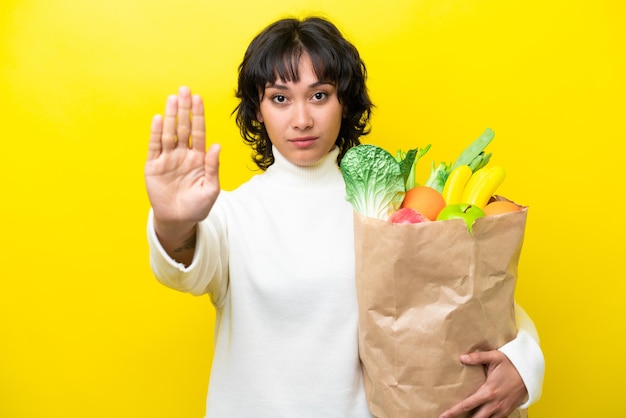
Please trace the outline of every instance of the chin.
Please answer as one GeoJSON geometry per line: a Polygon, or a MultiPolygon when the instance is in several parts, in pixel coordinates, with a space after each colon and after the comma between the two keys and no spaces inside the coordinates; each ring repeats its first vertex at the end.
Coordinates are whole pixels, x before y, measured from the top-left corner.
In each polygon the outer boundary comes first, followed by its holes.
{"type": "Polygon", "coordinates": [[[310,150],[309,152],[303,151],[293,153],[289,159],[292,163],[298,166],[304,167],[311,166],[319,162],[323,158],[328,154],[326,153],[323,154],[318,151],[310,150]]]}

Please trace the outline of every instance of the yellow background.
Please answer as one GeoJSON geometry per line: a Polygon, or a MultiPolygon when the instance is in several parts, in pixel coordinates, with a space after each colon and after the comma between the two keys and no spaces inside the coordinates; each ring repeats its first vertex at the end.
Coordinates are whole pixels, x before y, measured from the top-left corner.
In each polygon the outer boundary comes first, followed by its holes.
{"type": "Polygon", "coordinates": [[[125,1],[13,0],[0,5],[0,176],[2,188],[0,211],[0,414],[1,418],[202,417],[211,357],[213,311],[207,297],[197,298],[166,289],[154,280],[148,268],[144,226],[148,209],[142,174],[151,116],[163,110],[165,97],[184,83],[205,97],[210,139],[222,142],[222,186],[230,190],[251,176],[251,164],[232,117],[237,66],[251,37],[272,20],[291,14],[321,13],[333,20],[359,48],[369,68],[371,95],[377,106],[370,141],[391,150],[434,144],[421,166],[425,177],[430,161],[451,160],[488,126],[495,130],[492,164],[505,165],[508,176],[500,192],[531,207],[516,296],[538,325],[547,363],[543,399],[530,410],[534,418],[624,416],[623,381],[626,374],[623,295],[626,289],[623,240],[626,235],[624,199],[626,62],[625,2],[472,0],[376,1],[296,0],[288,2],[234,1],[125,1]]]}

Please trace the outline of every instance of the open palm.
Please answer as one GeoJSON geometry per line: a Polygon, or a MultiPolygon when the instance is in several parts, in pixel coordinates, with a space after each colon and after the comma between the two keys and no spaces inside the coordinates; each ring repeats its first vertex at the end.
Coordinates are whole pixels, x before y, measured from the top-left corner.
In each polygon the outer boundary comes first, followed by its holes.
{"type": "Polygon", "coordinates": [[[205,133],[204,110],[202,99],[196,95],[192,96],[188,87],[181,87],[177,96],[168,96],[164,116],[156,115],[152,122],[148,157],[145,167],[145,178],[148,195],[154,212],[154,220],[164,224],[177,225],[195,224],[207,216],[219,193],[218,160],[219,146],[215,145],[205,152],[205,133]]]}

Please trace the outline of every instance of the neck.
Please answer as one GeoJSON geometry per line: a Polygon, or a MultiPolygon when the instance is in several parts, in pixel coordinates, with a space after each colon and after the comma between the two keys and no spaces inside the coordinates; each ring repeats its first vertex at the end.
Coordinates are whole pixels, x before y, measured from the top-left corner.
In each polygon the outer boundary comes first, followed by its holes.
{"type": "MultiPolygon", "coordinates": [[[[306,188],[313,191],[338,186],[338,179],[342,180],[340,171],[336,161],[340,149],[336,147],[318,161],[310,166],[299,166],[292,163],[288,160],[274,148],[274,164],[266,170],[264,177],[269,180],[275,179],[279,181],[282,186],[289,187],[306,188]]],[[[343,188],[343,180],[339,183],[343,188]]]]}

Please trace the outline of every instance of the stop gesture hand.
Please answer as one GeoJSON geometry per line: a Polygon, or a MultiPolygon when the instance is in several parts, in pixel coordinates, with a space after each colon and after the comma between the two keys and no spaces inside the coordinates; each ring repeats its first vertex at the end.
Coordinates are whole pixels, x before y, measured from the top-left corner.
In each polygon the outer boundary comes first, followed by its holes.
{"type": "Polygon", "coordinates": [[[156,115],[152,121],[148,157],[145,166],[145,178],[148,195],[153,210],[155,230],[165,249],[179,244],[194,234],[196,224],[207,216],[220,191],[218,172],[219,145],[214,145],[205,152],[205,133],[204,108],[202,100],[198,95],[192,96],[188,87],[180,87],[178,94],[167,98],[164,116],[156,115]]]}

